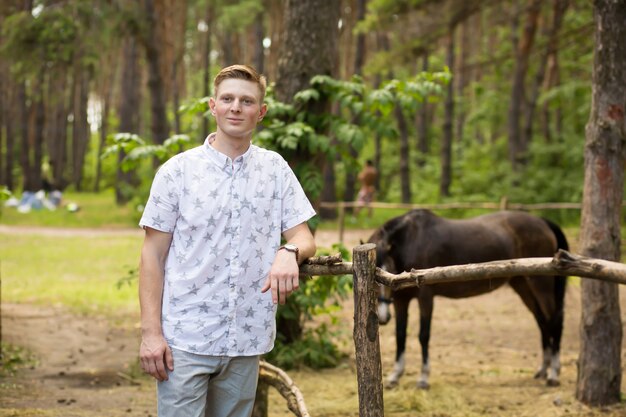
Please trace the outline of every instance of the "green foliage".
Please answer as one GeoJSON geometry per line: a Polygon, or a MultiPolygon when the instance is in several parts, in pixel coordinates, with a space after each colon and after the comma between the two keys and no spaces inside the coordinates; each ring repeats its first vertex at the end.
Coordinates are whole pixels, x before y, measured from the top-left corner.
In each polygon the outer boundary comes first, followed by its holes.
{"type": "Polygon", "coordinates": [[[314,329],[306,329],[301,339],[289,344],[282,343],[280,339],[280,334],[277,338],[274,348],[270,353],[265,356],[267,360],[281,368],[287,370],[299,367],[303,365],[316,369],[328,368],[336,366],[345,355],[338,349],[336,344],[333,339],[334,334],[325,323],[314,329]]]}
{"type": "Polygon", "coordinates": [[[14,376],[18,372],[20,368],[36,366],[37,360],[33,354],[24,348],[2,342],[0,348],[0,377],[5,378],[14,376]]]}
{"type": "Polygon", "coordinates": [[[7,17],[3,25],[2,36],[6,40],[2,48],[2,54],[12,57],[14,64],[14,72],[19,74],[31,71],[36,71],[47,62],[55,64],[69,65],[73,56],[75,43],[79,30],[77,23],[70,15],[60,8],[45,11],[36,18],[27,12],[20,12],[7,17]]]}
{"type": "MultiPolygon", "coordinates": [[[[278,307],[277,318],[281,318],[299,321],[303,329],[307,322],[315,317],[324,316],[334,329],[338,319],[335,314],[341,310],[340,303],[352,291],[352,275],[342,276],[321,276],[302,282],[300,290],[295,292],[287,299],[287,303],[278,307]]],[[[332,341],[336,335],[325,324],[313,330],[305,329],[301,339],[287,343],[282,335],[278,334],[274,350],[268,356],[269,361],[287,369],[303,365],[315,368],[322,368],[336,365],[338,361],[342,356],[332,341]]],[[[350,253],[343,244],[335,244],[329,249],[320,249],[317,255],[327,255],[331,253],[340,253],[343,259],[350,259],[350,253]]]]}

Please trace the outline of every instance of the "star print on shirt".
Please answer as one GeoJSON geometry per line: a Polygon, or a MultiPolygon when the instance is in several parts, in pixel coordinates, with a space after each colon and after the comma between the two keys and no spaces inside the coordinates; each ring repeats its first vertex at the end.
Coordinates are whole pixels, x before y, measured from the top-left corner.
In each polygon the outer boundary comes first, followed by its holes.
{"type": "Polygon", "coordinates": [[[259,281],[253,281],[251,285],[250,284],[250,288],[256,291],[260,289],[261,287],[261,285],[260,284],[262,280],[257,280],[259,281]]]}
{"type": "Polygon", "coordinates": [[[189,287],[189,294],[197,295],[199,290],[199,288],[194,283],[192,287],[189,287]]]}
{"type": "Polygon", "coordinates": [[[165,220],[161,219],[160,215],[157,215],[157,217],[152,217],[152,222],[154,227],[155,226],[159,228],[162,228],[162,224],[164,221],[165,220]]]}

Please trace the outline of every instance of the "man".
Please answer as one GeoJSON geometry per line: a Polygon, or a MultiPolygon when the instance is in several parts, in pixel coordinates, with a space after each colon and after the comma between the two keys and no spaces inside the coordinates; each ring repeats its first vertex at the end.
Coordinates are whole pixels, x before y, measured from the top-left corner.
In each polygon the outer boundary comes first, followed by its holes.
{"type": "Polygon", "coordinates": [[[157,380],[158,416],[250,416],[253,407],[258,373],[259,356],[272,350],[275,336],[275,310],[299,285],[299,262],[315,254],[315,242],[306,222],[315,214],[294,174],[280,154],[251,145],[252,134],[268,110],[264,101],[266,82],[251,66],[235,65],[221,70],[214,80],[215,97],[210,98],[209,108],[217,123],[217,130],[208,137],[203,145],[174,156],[157,171],[140,225],[146,230],[141,255],[139,283],[142,336],[140,355],[142,368],[157,380]],[[288,244],[280,247],[281,233],[288,244]]]}
{"type": "Polygon", "coordinates": [[[373,213],[370,204],[374,199],[376,188],[376,182],[378,173],[371,160],[367,160],[365,166],[358,176],[358,179],[361,183],[361,187],[357,197],[358,206],[355,207],[354,214],[356,217],[362,207],[367,207],[369,217],[371,217],[373,213]]]}

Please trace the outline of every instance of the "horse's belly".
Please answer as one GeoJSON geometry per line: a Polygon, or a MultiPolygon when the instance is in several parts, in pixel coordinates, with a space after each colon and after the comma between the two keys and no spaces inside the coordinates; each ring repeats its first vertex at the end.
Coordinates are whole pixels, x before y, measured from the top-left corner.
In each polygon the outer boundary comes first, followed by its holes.
{"type": "Polygon", "coordinates": [[[509,278],[499,278],[495,279],[481,280],[463,282],[436,284],[430,286],[433,294],[450,298],[463,298],[481,295],[482,294],[488,293],[502,286],[508,282],[509,278]]]}

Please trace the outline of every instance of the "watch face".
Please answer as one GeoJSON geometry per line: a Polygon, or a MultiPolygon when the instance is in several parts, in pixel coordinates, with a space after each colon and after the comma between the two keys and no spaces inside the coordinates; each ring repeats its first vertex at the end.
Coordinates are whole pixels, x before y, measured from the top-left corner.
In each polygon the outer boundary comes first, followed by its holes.
{"type": "Polygon", "coordinates": [[[285,243],[284,248],[290,251],[296,251],[298,250],[297,246],[296,246],[292,244],[286,244],[285,243]]]}

